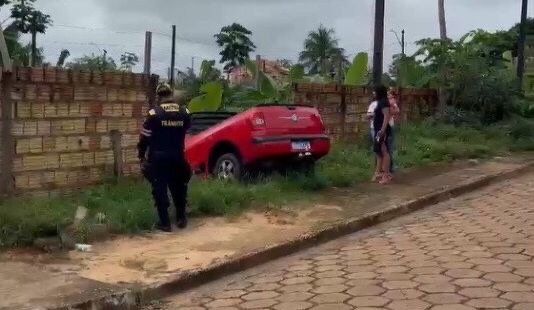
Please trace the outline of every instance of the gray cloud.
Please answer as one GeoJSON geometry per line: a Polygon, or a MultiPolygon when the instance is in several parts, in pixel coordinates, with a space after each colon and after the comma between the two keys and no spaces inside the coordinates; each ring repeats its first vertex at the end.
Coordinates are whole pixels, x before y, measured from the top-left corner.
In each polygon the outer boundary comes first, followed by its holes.
{"type": "MultiPolygon", "coordinates": [[[[46,35],[39,38],[47,53],[49,60],[54,62],[61,48],[68,48],[75,57],[84,54],[97,53],[106,48],[116,59],[122,52],[130,51],[142,54],[145,29],[154,31],[154,44],[153,67],[159,74],[164,74],[170,60],[170,26],[176,23],[179,37],[177,52],[178,66],[183,68],[191,65],[191,57],[218,59],[218,50],[212,37],[223,25],[239,22],[253,31],[253,39],[258,47],[257,52],[269,58],[287,58],[296,60],[302,47],[302,43],[308,32],[321,24],[335,29],[341,45],[351,54],[361,51],[368,51],[372,47],[373,15],[373,0],[172,0],[90,0],[84,1],[62,0],[39,0],[39,6],[54,18],[55,25],[46,35]],[[72,26],[103,29],[80,29],[64,26],[72,26]]],[[[519,19],[520,0],[446,0],[449,35],[456,38],[473,29],[482,28],[490,30],[507,29],[519,19]]],[[[386,29],[406,30],[409,52],[414,50],[413,41],[425,37],[434,37],[438,36],[437,13],[437,0],[388,0],[387,6],[386,29]]],[[[385,38],[386,58],[400,51],[393,34],[388,31],[385,38]]]]}

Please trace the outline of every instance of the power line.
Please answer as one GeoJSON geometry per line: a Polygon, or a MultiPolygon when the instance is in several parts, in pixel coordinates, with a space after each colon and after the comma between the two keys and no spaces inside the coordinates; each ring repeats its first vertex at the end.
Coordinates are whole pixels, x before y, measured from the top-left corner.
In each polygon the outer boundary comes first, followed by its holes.
{"type": "Polygon", "coordinates": [[[46,41],[41,41],[43,45],[44,44],[55,44],[62,45],[60,44],[69,45],[92,46],[96,45],[98,46],[102,45],[103,46],[107,46],[114,47],[112,46],[119,47],[142,47],[145,45],[129,44],[125,44],[109,43],[89,42],[79,42],[59,41],[48,41],[44,40],[46,41]]]}
{"type": "MultiPolygon", "coordinates": [[[[108,28],[97,28],[80,26],[70,25],[59,24],[53,26],[58,27],[69,29],[83,30],[94,31],[105,31],[114,33],[119,34],[145,34],[145,31],[139,31],[135,30],[131,31],[124,31],[116,30],[108,28]]],[[[210,44],[206,42],[190,38],[185,37],[177,34],[176,39],[179,40],[191,43],[208,46],[213,46],[216,44],[210,44]]],[[[169,38],[172,38],[172,35],[163,31],[152,31],[152,33],[169,38]]]]}

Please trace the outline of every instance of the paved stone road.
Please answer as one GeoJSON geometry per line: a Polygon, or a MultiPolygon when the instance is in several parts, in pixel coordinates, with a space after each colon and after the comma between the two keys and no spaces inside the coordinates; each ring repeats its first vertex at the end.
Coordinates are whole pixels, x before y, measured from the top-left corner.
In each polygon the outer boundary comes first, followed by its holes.
{"type": "Polygon", "coordinates": [[[189,293],[176,296],[162,307],[168,309],[199,310],[204,309],[289,309],[340,310],[344,309],[433,310],[511,309],[518,310],[534,310],[534,175],[530,174],[427,209],[369,230],[363,231],[311,250],[214,283],[189,293]]]}

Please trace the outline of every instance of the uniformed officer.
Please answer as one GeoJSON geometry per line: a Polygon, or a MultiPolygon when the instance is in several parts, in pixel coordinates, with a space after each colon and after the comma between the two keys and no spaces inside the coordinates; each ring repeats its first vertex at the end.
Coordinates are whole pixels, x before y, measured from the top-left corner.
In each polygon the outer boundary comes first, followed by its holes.
{"type": "Polygon", "coordinates": [[[157,87],[158,105],[149,111],[140,132],[140,141],[138,145],[138,155],[143,169],[143,173],[149,180],[152,186],[152,194],[156,205],[159,218],[157,229],[167,232],[171,232],[171,224],[168,211],[169,205],[169,198],[166,191],[169,189],[177,210],[177,227],[183,229],[187,227],[186,209],[188,184],[191,178],[191,169],[185,157],[184,150],[185,135],[191,124],[191,119],[186,108],[179,105],[173,97],[171,87],[166,84],[162,84],[157,87]]]}

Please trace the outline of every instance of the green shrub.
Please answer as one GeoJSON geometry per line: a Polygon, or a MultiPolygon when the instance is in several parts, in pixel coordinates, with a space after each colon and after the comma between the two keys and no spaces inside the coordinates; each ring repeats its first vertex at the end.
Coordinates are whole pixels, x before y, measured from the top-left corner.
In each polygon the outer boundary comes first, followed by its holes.
{"type": "Polygon", "coordinates": [[[477,112],[482,122],[486,124],[494,123],[502,120],[513,111],[517,93],[515,79],[509,70],[497,66],[493,66],[484,59],[479,57],[473,57],[469,54],[458,53],[455,60],[455,65],[451,71],[449,78],[449,87],[450,100],[455,107],[461,110],[477,112]]]}

